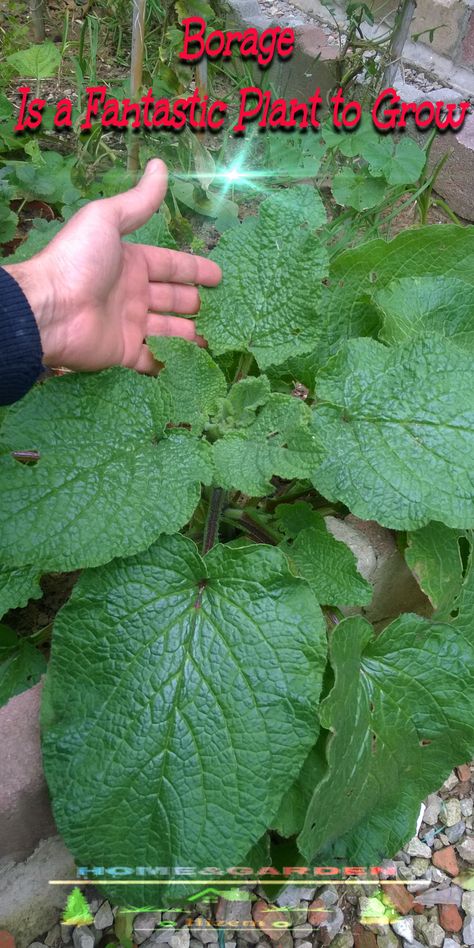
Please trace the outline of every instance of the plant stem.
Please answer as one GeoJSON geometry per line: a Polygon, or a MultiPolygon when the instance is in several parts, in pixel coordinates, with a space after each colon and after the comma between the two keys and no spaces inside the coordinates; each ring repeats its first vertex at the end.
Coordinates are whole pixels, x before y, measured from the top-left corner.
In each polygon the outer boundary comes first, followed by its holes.
{"type": "Polygon", "coordinates": [[[202,555],[205,555],[213,546],[218,536],[218,530],[220,518],[226,501],[227,494],[221,487],[213,487],[210,495],[207,517],[205,526],[202,550],[202,555]]]}
{"type": "Polygon", "coordinates": [[[249,370],[253,360],[253,355],[250,353],[242,353],[240,357],[235,375],[233,382],[234,384],[247,376],[249,370]]]}

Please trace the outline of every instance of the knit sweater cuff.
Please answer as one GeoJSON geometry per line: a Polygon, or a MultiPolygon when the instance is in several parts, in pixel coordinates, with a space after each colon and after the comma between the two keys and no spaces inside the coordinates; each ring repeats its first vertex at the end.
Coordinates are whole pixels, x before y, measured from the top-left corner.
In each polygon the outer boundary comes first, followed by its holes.
{"type": "Polygon", "coordinates": [[[37,323],[27,298],[14,278],[4,269],[0,268],[0,405],[10,404],[21,398],[35,382],[43,370],[41,341],[37,323]]]}

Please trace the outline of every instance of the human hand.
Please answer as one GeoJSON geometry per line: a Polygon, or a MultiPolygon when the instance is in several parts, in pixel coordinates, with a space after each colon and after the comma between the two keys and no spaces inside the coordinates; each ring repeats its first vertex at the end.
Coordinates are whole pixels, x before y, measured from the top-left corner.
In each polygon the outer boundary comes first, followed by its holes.
{"type": "Polygon", "coordinates": [[[115,197],[94,201],[79,210],[43,250],[26,262],[4,266],[18,283],[28,299],[36,319],[40,333],[44,364],[88,371],[119,364],[150,374],[156,373],[158,366],[144,342],[146,335],[167,335],[180,336],[202,345],[205,341],[196,334],[194,321],[170,314],[192,315],[198,312],[200,303],[197,284],[214,286],[220,282],[221,272],[216,263],[201,257],[161,248],[122,242],[121,237],[146,223],[163,201],[167,186],[167,169],[162,161],[155,159],[148,163],[143,177],[135,187],[115,197]]]}

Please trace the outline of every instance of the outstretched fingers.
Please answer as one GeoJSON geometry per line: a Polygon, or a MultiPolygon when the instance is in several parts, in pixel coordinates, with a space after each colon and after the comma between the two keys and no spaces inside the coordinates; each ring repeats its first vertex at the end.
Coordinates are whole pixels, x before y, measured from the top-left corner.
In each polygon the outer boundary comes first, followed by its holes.
{"type": "Polygon", "coordinates": [[[156,248],[145,245],[135,245],[136,251],[140,251],[146,262],[148,269],[149,279],[151,283],[157,282],[200,285],[212,287],[217,285],[221,281],[222,273],[220,268],[215,262],[203,257],[183,252],[162,248],[156,248]]]}
{"type": "Polygon", "coordinates": [[[173,316],[161,315],[150,313],[147,319],[147,335],[168,336],[179,337],[197,344],[202,347],[206,346],[205,340],[196,331],[195,325],[193,320],[173,316]]]}

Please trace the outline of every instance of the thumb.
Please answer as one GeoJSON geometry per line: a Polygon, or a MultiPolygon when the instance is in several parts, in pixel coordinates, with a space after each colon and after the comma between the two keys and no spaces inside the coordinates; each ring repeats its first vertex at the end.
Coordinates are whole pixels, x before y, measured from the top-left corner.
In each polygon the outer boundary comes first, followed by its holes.
{"type": "Polygon", "coordinates": [[[137,185],[122,194],[106,199],[106,202],[114,216],[121,234],[128,234],[147,222],[152,215],[158,210],[166,194],[168,177],[165,163],[159,159],[154,159],[148,162],[144,173],[137,185]]]}

